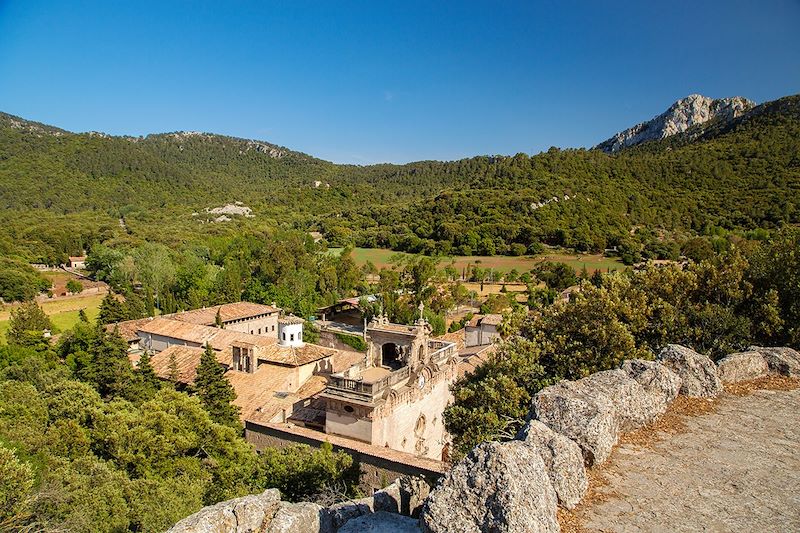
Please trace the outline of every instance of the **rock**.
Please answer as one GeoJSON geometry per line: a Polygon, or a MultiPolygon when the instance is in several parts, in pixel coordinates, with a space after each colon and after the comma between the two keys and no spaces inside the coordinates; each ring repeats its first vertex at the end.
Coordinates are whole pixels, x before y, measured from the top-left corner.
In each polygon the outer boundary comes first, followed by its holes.
{"type": "Polygon", "coordinates": [[[765,358],[759,351],[749,351],[730,354],[717,362],[717,372],[720,379],[723,383],[733,383],[756,379],[767,375],[769,371],[769,367],[765,358]]]}
{"type": "Polygon", "coordinates": [[[380,490],[375,492],[372,498],[374,503],[373,508],[375,512],[383,511],[391,513],[400,514],[402,497],[399,482],[396,480],[395,482],[380,490]]]}
{"type": "Polygon", "coordinates": [[[533,409],[535,418],[559,433],[563,434],[578,444],[581,449],[586,465],[600,464],[606,460],[618,439],[619,431],[619,424],[613,405],[604,395],[588,394],[575,382],[563,381],[559,384],[543,388],[533,399],[533,409]]]}
{"type": "Polygon", "coordinates": [[[280,492],[276,489],[270,489],[261,494],[245,496],[206,507],[194,514],[180,521],[169,530],[170,533],[242,533],[259,532],[263,530],[264,524],[272,518],[280,503],[280,492]]]}
{"type": "Polygon", "coordinates": [[[575,442],[561,434],[555,432],[539,420],[531,420],[522,428],[518,439],[535,447],[543,459],[547,472],[560,505],[568,509],[572,509],[580,502],[588,487],[583,456],[579,447],[575,442]]]}
{"type": "Polygon", "coordinates": [[[334,531],[342,527],[347,521],[360,516],[374,513],[374,498],[370,497],[357,500],[344,502],[330,506],[327,510],[327,514],[334,531]]]}
{"type": "Polygon", "coordinates": [[[423,531],[436,533],[443,532],[472,532],[477,531],[499,533],[529,532],[534,533],[559,532],[559,527],[556,517],[557,500],[543,461],[539,453],[529,444],[516,440],[503,443],[485,442],[476,447],[447,474],[443,477],[427,499],[420,515],[420,524],[423,531]]]}
{"type": "Polygon", "coordinates": [[[281,502],[280,506],[269,524],[264,531],[267,533],[298,533],[317,532],[331,529],[321,527],[321,515],[322,507],[314,503],[307,502],[295,503],[281,502]]]}
{"type": "Polygon", "coordinates": [[[662,412],[659,405],[636,380],[631,379],[624,370],[612,370],[597,373],[577,381],[563,381],[540,391],[533,400],[534,417],[556,431],[575,441],[581,449],[587,465],[600,464],[607,459],[621,432],[637,429],[647,424],[662,412]]]}
{"type": "Polygon", "coordinates": [[[751,346],[748,350],[754,350],[759,352],[765,359],[770,371],[786,376],[793,377],[800,377],[800,353],[791,348],[785,347],[759,347],[751,346]]]}
{"type": "Polygon", "coordinates": [[[377,513],[362,516],[351,520],[344,525],[339,531],[339,533],[418,533],[421,531],[418,520],[408,517],[381,511],[376,512],[377,513]]]}
{"type": "Polygon", "coordinates": [[[729,121],[744,114],[755,106],[754,102],[741,97],[713,99],[697,94],[693,94],[677,101],[665,112],[646,122],[641,123],[617,134],[595,147],[610,153],[617,152],[623,148],[636,145],[647,141],[662,139],[685,131],[694,125],[702,124],[714,119],[729,121]]]}
{"type": "Polygon", "coordinates": [[[657,358],[660,362],[677,374],[682,380],[680,394],[692,397],[703,397],[708,398],[717,396],[722,390],[722,384],[717,374],[716,366],[711,359],[688,348],[679,345],[671,344],[661,350],[657,358]]]}
{"type": "Polygon", "coordinates": [[[425,500],[428,496],[430,492],[430,485],[422,477],[416,476],[402,476],[397,481],[400,489],[401,499],[401,503],[400,514],[417,518],[419,515],[425,500]]]}
{"type": "Polygon", "coordinates": [[[660,362],[637,359],[624,361],[621,368],[631,378],[638,382],[642,387],[645,393],[650,396],[654,410],[653,414],[658,416],[664,413],[669,405],[678,395],[681,384],[681,378],[675,373],[660,362]]]}

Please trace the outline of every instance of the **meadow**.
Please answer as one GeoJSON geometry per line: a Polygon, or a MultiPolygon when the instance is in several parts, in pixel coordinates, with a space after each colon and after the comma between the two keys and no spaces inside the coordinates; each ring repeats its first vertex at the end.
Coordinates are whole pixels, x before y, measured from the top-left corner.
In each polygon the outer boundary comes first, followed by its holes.
{"type": "MultiPolygon", "coordinates": [[[[463,271],[469,266],[476,266],[484,269],[489,268],[504,273],[515,269],[520,273],[529,271],[541,262],[562,262],[568,264],[578,272],[585,267],[590,273],[596,270],[606,271],[626,268],[618,259],[606,257],[601,254],[572,254],[561,251],[555,251],[534,256],[462,256],[444,257],[440,259],[439,266],[443,268],[451,264],[457,271],[463,271]]],[[[374,248],[353,248],[353,258],[359,266],[371,261],[377,268],[391,268],[395,261],[411,254],[384,249],[374,248]]],[[[340,254],[343,248],[329,248],[328,253],[333,254],[340,254]]]]}
{"type": "MultiPolygon", "coordinates": [[[[91,294],[89,295],[78,295],[45,300],[38,303],[50,318],[54,327],[54,334],[64,331],[74,326],[79,320],[79,312],[82,308],[91,322],[97,317],[104,294],[91,294]]],[[[9,326],[10,313],[14,309],[15,305],[8,305],[0,309],[0,343],[5,342],[5,334],[9,326]]]]}

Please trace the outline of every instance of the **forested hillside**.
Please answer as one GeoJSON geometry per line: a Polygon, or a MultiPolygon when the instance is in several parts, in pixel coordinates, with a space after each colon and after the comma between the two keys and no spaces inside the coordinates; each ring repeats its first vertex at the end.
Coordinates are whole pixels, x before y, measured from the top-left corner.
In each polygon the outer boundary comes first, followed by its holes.
{"type": "Polygon", "coordinates": [[[332,244],[387,247],[414,252],[456,254],[517,254],[536,251],[541,243],[596,251],[612,246],[655,247],[655,256],[675,254],[676,246],[658,246],[658,242],[683,242],[689,235],[711,231],[769,229],[798,222],[800,207],[800,97],[793,96],[759,106],[731,123],[709,123],[678,136],[608,155],[596,150],[553,149],[537,155],[483,156],[457,161],[365,166],[337,165],[266,143],[207,134],[185,133],[151,135],[141,138],[72,133],[0,114],[0,253],[30,261],[55,262],[99,242],[124,245],[152,241],[173,245],[241,229],[289,226],[305,230],[320,230],[332,244]],[[204,210],[239,200],[253,209],[255,217],[210,224],[204,210]]]}

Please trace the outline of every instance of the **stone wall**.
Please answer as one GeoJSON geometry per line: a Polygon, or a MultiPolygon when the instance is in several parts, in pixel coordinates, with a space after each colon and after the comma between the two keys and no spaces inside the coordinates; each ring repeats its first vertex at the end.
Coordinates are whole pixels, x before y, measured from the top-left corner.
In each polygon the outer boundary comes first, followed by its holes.
{"type": "Polygon", "coordinates": [[[270,489],[261,494],[242,497],[206,507],[175,524],[167,533],[324,533],[372,531],[413,532],[419,531],[418,520],[422,505],[430,490],[429,484],[421,478],[401,477],[372,496],[355,500],[346,501],[327,507],[309,502],[292,503],[281,500],[278,489],[270,489]]]}
{"type": "Polygon", "coordinates": [[[443,478],[427,499],[421,513],[420,524],[424,532],[472,531],[533,532],[558,532],[557,507],[572,508],[580,502],[588,487],[586,469],[606,461],[622,433],[642,428],[662,415],[678,394],[701,398],[712,398],[721,393],[724,384],[752,380],[771,374],[800,378],[800,354],[793,349],[751,347],[747,351],[729,355],[716,364],[707,357],[680,345],[668,345],[658,355],[655,361],[626,360],[619,369],[600,372],[577,381],[565,381],[541,390],[534,398],[527,423],[516,439],[508,442],[485,442],[476,447],[443,478]]]}

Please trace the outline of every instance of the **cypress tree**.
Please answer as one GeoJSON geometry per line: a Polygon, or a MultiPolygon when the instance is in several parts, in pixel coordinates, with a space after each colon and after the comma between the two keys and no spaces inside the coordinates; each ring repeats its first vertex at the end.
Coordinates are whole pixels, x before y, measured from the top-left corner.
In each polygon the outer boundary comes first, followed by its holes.
{"type": "Polygon", "coordinates": [[[145,351],[142,355],[137,365],[136,372],[145,386],[149,388],[158,389],[160,385],[151,362],[151,358],[148,351],[145,351]]]}
{"type": "Polygon", "coordinates": [[[103,397],[124,396],[132,393],[134,381],[133,369],[128,358],[126,342],[115,332],[110,334],[100,326],[90,348],[93,370],[92,375],[97,390],[103,397]]]}
{"type": "Polygon", "coordinates": [[[198,366],[195,381],[197,392],[204,406],[213,420],[219,423],[232,426],[239,426],[239,409],[231,403],[236,399],[236,394],[232,386],[224,376],[224,369],[218,362],[211,346],[207,344],[198,366]]]}

